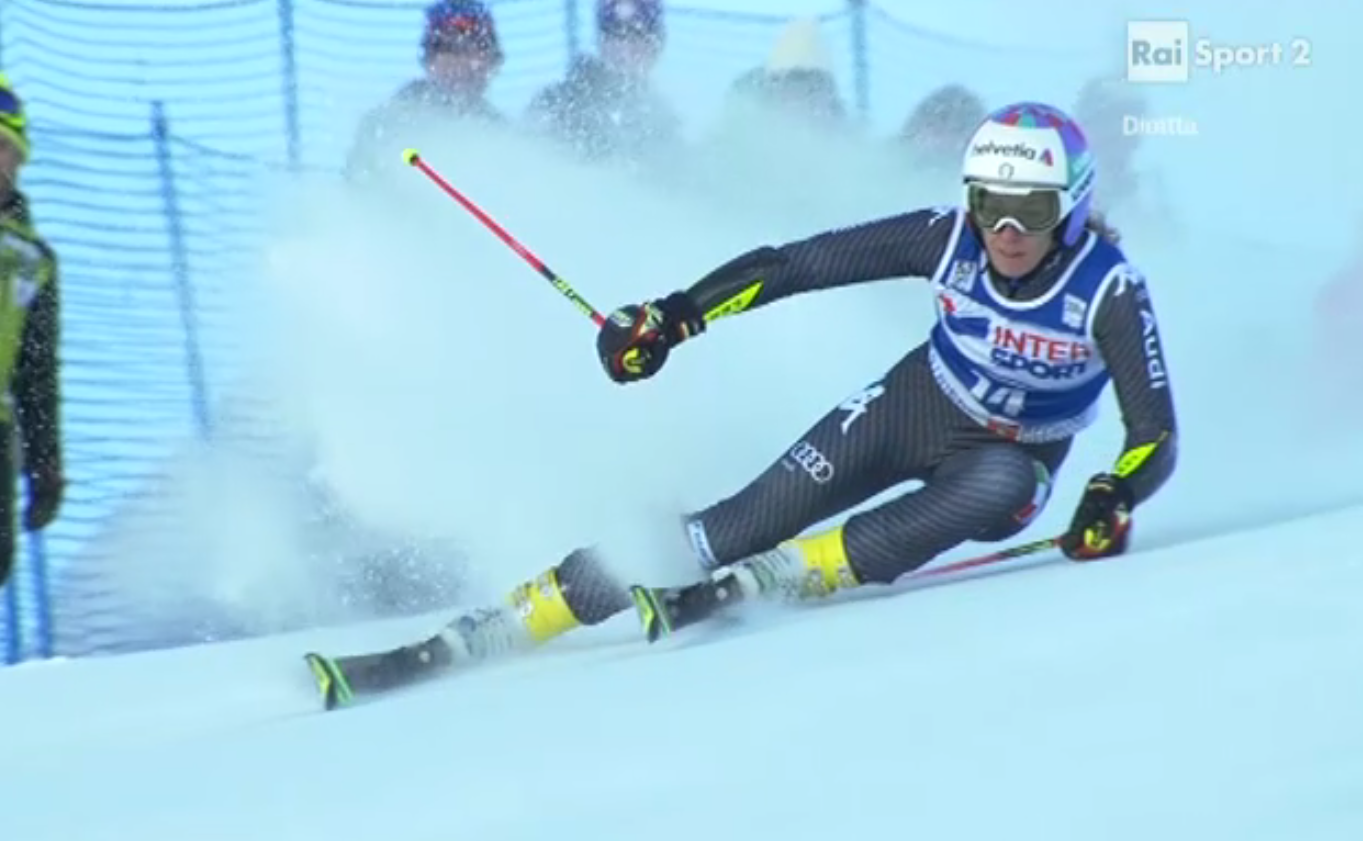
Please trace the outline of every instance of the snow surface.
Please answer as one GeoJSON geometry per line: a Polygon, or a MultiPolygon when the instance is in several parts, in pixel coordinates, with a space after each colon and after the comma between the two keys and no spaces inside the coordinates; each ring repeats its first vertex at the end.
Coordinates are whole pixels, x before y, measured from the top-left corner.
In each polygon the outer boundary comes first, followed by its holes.
{"type": "Polygon", "coordinates": [[[0,836],[27,841],[403,839],[614,839],[775,838],[1152,839],[1346,841],[1363,835],[1363,677],[1357,663],[1363,618],[1357,608],[1363,565],[1354,547],[1356,509],[1085,566],[1055,563],[943,586],[759,616],[722,631],[700,630],[648,649],[627,616],[524,660],[456,676],[344,711],[320,714],[297,653],[306,649],[393,641],[415,627],[348,629],[97,660],[46,664],[0,671],[9,761],[0,765],[0,836]]]}
{"type": "MultiPolygon", "coordinates": [[[[1116,214],[1131,255],[1149,275],[1182,421],[1182,461],[1172,483],[1138,512],[1136,552],[1098,565],[1016,562],[1027,571],[777,613],[647,648],[628,615],[561,641],[532,657],[423,686],[376,704],[322,715],[298,654],[309,648],[349,652],[408,641],[443,622],[442,615],[154,653],[30,665],[0,671],[0,839],[10,841],[237,841],[687,838],[1151,839],[1341,841],[1363,837],[1363,621],[1357,527],[1363,516],[1363,439],[1353,360],[1321,360],[1312,336],[1313,296],[1353,247],[1357,172],[1304,178],[1290,160],[1317,160],[1319,136],[1349,136],[1358,110],[1331,108],[1305,132],[1315,79],[1349,90],[1357,76],[1334,52],[1316,74],[1216,80],[1154,95],[1159,113],[1201,117],[1199,138],[1148,138],[1145,164],[1177,170],[1177,221],[1116,214]],[[1260,195],[1315,213],[1258,207],[1260,195]]],[[[260,381],[318,457],[318,473],[351,510],[384,529],[454,540],[472,557],[468,602],[493,598],[587,540],[601,543],[625,578],[662,583],[694,574],[683,551],[661,539],[676,513],[735,491],[833,405],[880,375],[931,325],[927,287],[907,280],[794,299],[722,324],[680,351],[655,381],[619,389],[599,373],[588,323],[492,237],[414,173],[399,169],[380,193],[359,203],[328,183],[281,185],[273,210],[281,233],[243,288],[265,304],[247,329],[271,363],[260,381]]],[[[602,309],[671,291],[745,248],[954,197],[901,179],[888,146],[855,152],[766,126],[746,149],[715,155],[711,171],[643,187],[629,174],[580,169],[512,137],[403,137],[602,309]]],[[[174,576],[195,579],[194,592],[264,616],[311,597],[307,572],[291,563],[259,490],[234,484],[183,518],[184,529],[238,551],[184,559],[174,576]]],[[[1049,508],[1023,540],[1055,532],[1068,519],[1085,475],[1109,467],[1121,444],[1121,423],[1109,394],[1103,420],[1076,445],[1049,508]]],[[[187,598],[130,542],[121,576],[147,598],[187,598]]]]}

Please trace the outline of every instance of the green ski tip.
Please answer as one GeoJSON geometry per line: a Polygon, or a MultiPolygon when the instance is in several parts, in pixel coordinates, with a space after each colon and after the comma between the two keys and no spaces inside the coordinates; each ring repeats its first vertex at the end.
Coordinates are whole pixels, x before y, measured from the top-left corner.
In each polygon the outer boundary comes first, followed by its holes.
{"type": "Polygon", "coordinates": [[[629,589],[648,643],[653,643],[671,632],[671,628],[667,618],[666,611],[656,600],[653,589],[644,586],[634,585],[629,589]]]}
{"type": "Polygon", "coordinates": [[[353,699],[353,693],[342,671],[332,659],[314,652],[310,652],[303,656],[317,682],[323,700],[324,708],[329,711],[349,704],[353,699]]]}

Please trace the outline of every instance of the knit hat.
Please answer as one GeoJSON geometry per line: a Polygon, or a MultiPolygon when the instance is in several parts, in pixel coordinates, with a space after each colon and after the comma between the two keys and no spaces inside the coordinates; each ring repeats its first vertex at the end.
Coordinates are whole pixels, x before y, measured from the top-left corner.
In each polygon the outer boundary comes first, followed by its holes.
{"type": "Polygon", "coordinates": [[[22,102],[4,75],[0,73],[0,137],[12,143],[20,152],[22,159],[26,161],[31,152],[27,134],[27,125],[22,102]]]}

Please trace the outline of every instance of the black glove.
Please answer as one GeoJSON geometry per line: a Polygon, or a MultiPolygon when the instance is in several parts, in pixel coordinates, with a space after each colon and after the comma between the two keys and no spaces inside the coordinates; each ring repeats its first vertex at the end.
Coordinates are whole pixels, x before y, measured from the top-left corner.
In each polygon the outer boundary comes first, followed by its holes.
{"type": "Polygon", "coordinates": [[[1123,479],[1110,474],[1097,474],[1090,479],[1075,513],[1068,532],[1060,538],[1060,548],[1069,558],[1080,561],[1092,560],[1121,554],[1126,550],[1132,519],[1133,497],[1123,479]]]}
{"type": "Polygon", "coordinates": [[[706,326],[703,313],[684,291],[678,291],[661,300],[622,307],[612,312],[600,328],[597,339],[597,347],[600,360],[608,375],[617,383],[627,383],[651,377],[662,367],[672,347],[704,331],[706,326]]]}
{"type": "Polygon", "coordinates": [[[24,528],[29,531],[36,531],[44,529],[56,519],[63,501],[66,482],[60,469],[43,469],[29,473],[27,482],[28,502],[24,515],[24,528]]]}

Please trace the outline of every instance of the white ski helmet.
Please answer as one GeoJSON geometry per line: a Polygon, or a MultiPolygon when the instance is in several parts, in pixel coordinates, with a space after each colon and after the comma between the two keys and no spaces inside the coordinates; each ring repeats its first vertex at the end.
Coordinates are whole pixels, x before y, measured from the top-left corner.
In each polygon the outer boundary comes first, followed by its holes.
{"type": "MultiPolygon", "coordinates": [[[[1054,196],[1049,220],[1040,223],[1040,229],[1062,227],[1061,242],[1068,247],[1077,241],[1089,217],[1095,177],[1093,158],[1083,131],[1073,119],[1055,107],[1036,102],[1020,102],[993,111],[976,129],[967,146],[963,164],[963,179],[967,209],[984,192],[1007,196],[1054,196]]],[[[1010,216],[998,219],[997,224],[1011,221],[1022,227],[1028,227],[1023,221],[1010,216]]]]}

